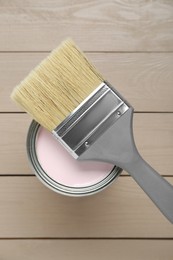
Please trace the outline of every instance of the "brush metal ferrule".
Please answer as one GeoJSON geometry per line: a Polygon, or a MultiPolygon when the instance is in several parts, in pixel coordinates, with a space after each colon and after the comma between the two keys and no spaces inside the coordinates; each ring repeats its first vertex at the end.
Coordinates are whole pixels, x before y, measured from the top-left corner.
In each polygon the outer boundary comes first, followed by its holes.
{"type": "Polygon", "coordinates": [[[104,132],[129,109],[130,106],[114,88],[107,82],[103,82],[68,116],[65,120],[52,131],[53,134],[72,155],[76,159],[92,145],[99,137],[104,132]]]}

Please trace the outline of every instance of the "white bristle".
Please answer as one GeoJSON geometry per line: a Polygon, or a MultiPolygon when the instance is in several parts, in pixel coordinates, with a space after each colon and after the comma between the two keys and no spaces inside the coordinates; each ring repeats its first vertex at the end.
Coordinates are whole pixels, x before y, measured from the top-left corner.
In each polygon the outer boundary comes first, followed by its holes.
{"type": "Polygon", "coordinates": [[[97,72],[93,65],[90,64],[83,53],[78,48],[73,41],[69,39],[65,41],[57,48],[44,60],[16,87],[12,93],[11,98],[21,105],[24,109],[27,112],[39,123],[44,127],[51,131],[55,128],[90,94],[94,89],[98,87],[103,80],[102,76],[97,72]]]}

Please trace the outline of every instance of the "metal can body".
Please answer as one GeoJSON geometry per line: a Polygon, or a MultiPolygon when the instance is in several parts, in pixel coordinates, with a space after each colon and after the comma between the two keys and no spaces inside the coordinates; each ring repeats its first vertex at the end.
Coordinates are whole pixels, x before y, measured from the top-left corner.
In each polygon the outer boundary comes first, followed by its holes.
{"type": "Polygon", "coordinates": [[[75,196],[79,197],[80,196],[92,195],[102,190],[111,184],[118,177],[122,170],[122,169],[116,166],[114,166],[107,176],[105,178],[98,182],[92,185],[87,186],[75,187],[68,186],[60,183],[51,178],[43,168],[40,163],[37,157],[36,147],[36,143],[37,137],[40,127],[38,123],[33,120],[29,128],[27,138],[27,151],[28,157],[32,167],[33,168],[36,175],[45,185],[54,191],[58,193],[60,193],[64,195],[75,196]]]}

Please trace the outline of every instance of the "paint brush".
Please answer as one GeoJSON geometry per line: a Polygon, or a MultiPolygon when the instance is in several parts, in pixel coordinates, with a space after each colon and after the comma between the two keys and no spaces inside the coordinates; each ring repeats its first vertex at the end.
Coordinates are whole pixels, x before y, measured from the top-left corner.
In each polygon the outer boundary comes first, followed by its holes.
{"type": "Polygon", "coordinates": [[[92,160],[108,162],[116,165],[127,171],[135,180],[146,193],[165,216],[173,223],[173,186],[169,183],[141,158],[134,141],[132,126],[133,114],[134,109],[102,76],[79,49],[71,39],[67,39],[33,70],[14,90],[11,97],[19,104],[39,123],[50,131],[56,137],[75,159],[82,160],[92,160]]]}

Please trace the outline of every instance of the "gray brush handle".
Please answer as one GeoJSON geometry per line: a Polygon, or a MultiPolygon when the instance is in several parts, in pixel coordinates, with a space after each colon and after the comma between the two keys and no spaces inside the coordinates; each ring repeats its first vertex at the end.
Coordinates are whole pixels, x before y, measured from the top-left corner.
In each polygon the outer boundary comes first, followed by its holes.
{"type": "Polygon", "coordinates": [[[131,175],[144,191],[151,199],[164,215],[173,223],[173,186],[169,183],[148,164],[142,158],[137,150],[134,140],[132,126],[133,112],[133,108],[131,108],[123,115],[106,131],[98,139],[88,150],[79,157],[80,160],[93,160],[109,162],[114,164],[120,167],[125,170],[131,175]]]}
{"type": "Polygon", "coordinates": [[[136,159],[132,164],[128,163],[128,171],[130,174],[145,192],[157,206],[164,215],[173,223],[173,186],[169,183],[160,175],[146,162],[142,159],[140,155],[136,153],[135,159],[136,157],[136,159]]]}

